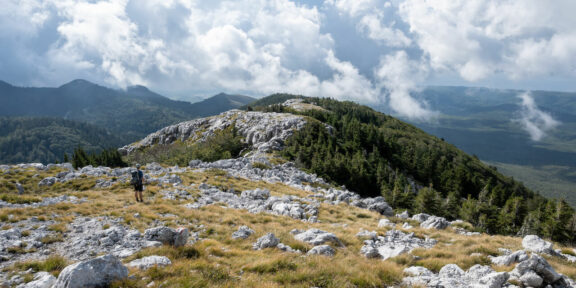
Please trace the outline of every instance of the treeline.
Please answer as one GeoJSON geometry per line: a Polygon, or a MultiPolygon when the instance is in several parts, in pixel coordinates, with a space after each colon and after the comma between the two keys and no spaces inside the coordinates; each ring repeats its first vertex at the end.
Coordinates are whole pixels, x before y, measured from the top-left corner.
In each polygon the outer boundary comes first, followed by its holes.
{"type": "Polygon", "coordinates": [[[62,162],[64,154],[72,154],[76,147],[81,146],[88,152],[97,152],[101,151],[107,147],[118,147],[122,141],[113,135],[109,134],[106,130],[87,123],[54,118],[22,118],[0,117],[0,163],[8,164],[38,162],[47,163],[53,163],[62,162]]]}
{"type": "MultiPolygon", "coordinates": [[[[286,143],[287,148],[282,151],[284,156],[306,169],[340,185],[344,184],[348,188],[365,196],[383,195],[395,209],[407,209],[414,213],[423,212],[446,217],[453,220],[459,218],[470,222],[481,231],[510,235],[535,233],[559,241],[569,242],[574,240],[575,223],[574,210],[563,201],[549,200],[531,191],[518,182],[504,176],[475,158],[464,153],[453,146],[410,125],[361,105],[350,102],[341,102],[324,98],[305,98],[309,101],[329,111],[311,110],[296,113],[280,105],[253,108],[257,110],[280,112],[290,112],[308,116],[319,121],[310,121],[304,129],[297,131],[286,143]]],[[[287,96],[276,96],[283,101],[287,96]]]]}
{"type": "Polygon", "coordinates": [[[71,162],[74,168],[79,168],[84,167],[90,165],[94,166],[119,167],[126,167],[129,165],[123,161],[122,156],[116,148],[111,148],[95,153],[87,153],[82,147],[77,147],[70,158],[67,153],[64,156],[64,162],[71,162]]]}

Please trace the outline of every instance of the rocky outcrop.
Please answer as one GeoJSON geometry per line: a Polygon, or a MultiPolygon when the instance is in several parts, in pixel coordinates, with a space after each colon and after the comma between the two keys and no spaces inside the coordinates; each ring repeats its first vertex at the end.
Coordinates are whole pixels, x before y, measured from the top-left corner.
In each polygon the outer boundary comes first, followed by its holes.
{"type": "Polygon", "coordinates": [[[115,257],[111,255],[107,255],[76,263],[66,267],[60,274],[53,288],[70,288],[93,287],[105,287],[115,280],[120,280],[126,278],[128,275],[128,269],[115,257]]]}
{"type": "Polygon", "coordinates": [[[472,288],[499,288],[504,286],[510,276],[505,272],[496,272],[488,266],[474,265],[468,271],[464,271],[458,266],[454,264],[446,265],[436,274],[426,268],[417,266],[406,268],[403,273],[409,276],[403,279],[403,285],[410,287],[416,286],[431,287],[472,288]]]}
{"type": "Polygon", "coordinates": [[[314,222],[318,213],[318,205],[314,203],[310,204],[305,203],[306,201],[298,197],[286,195],[282,197],[271,196],[269,191],[260,189],[243,191],[241,195],[239,196],[231,192],[225,192],[213,187],[206,185],[200,185],[201,196],[193,203],[186,204],[186,208],[197,209],[209,205],[218,203],[225,204],[230,208],[247,210],[252,213],[268,213],[283,216],[287,216],[296,219],[305,221],[314,222]]]}
{"type": "Polygon", "coordinates": [[[250,229],[248,226],[241,226],[239,229],[232,234],[232,238],[235,239],[246,239],[256,232],[253,231],[255,230],[250,229]]]}
{"type": "Polygon", "coordinates": [[[450,224],[450,222],[445,219],[446,218],[434,216],[430,216],[424,221],[420,224],[420,227],[427,229],[439,229],[439,230],[447,228],[450,224]]]}
{"type": "Polygon", "coordinates": [[[553,244],[550,242],[546,241],[542,239],[536,235],[528,235],[523,238],[522,243],[523,248],[528,251],[552,255],[556,254],[553,248],[553,244]]]}
{"type": "Polygon", "coordinates": [[[126,155],[141,147],[147,147],[158,144],[170,144],[177,140],[183,141],[202,142],[224,129],[234,126],[238,134],[244,138],[246,143],[259,152],[269,152],[282,149],[285,140],[292,135],[294,131],[303,128],[306,123],[304,117],[291,114],[254,112],[248,112],[236,110],[232,110],[216,116],[189,121],[169,126],[149,135],[142,140],[132,145],[125,146],[119,149],[122,154],[126,155]]]}
{"type": "Polygon", "coordinates": [[[336,251],[330,246],[328,245],[319,245],[314,247],[307,252],[307,255],[322,255],[331,257],[334,256],[336,251]]]}
{"type": "Polygon", "coordinates": [[[528,259],[518,264],[510,274],[512,279],[519,281],[526,287],[547,287],[547,285],[551,285],[553,287],[570,287],[570,280],[564,276],[556,272],[554,269],[545,259],[538,255],[532,254],[528,259]]]}
{"type": "Polygon", "coordinates": [[[503,266],[507,266],[520,262],[527,260],[529,256],[528,255],[524,250],[520,250],[513,253],[509,253],[504,255],[495,257],[491,256],[489,256],[491,260],[491,262],[495,265],[503,266]]]}
{"type": "Polygon", "coordinates": [[[438,242],[432,239],[423,239],[415,237],[413,233],[407,234],[397,230],[389,230],[385,236],[379,236],[375,239],[371,240],[365,240],[364,245],[359,252],[368,258],[377,258],[386,259],[400,255],[412,251],[413,249],[421,247],[426,248],[431,248],[438,242]]]}
{"type": "Polygon", "coordinates": [[[65,242],[56,244],[55,249],[62,255],[74,260],[86,260],[103,253],[110,254],[122,258],[127,257],[147,246],[146,242],[138,230],[130,229],[122,225],[122,219],[112,219],[104,217],[92,218],[82,217],[74,220],[68,227],[67,237],[65,242]]]}
{"type": "Polygon", "coordinates": [[[253,249],[256,250],[261,250],[267,248],[272,248],[277,247],[278,244],[280,244],[280,240],[272,233],[267,233],[267,234],[257,239],[257,240],[253,245],[253,249]]]}
{"type": "Polygon", "coordinates": [[[295,239],[304,242],[309,243],[316,246],[323,244],[327,242],[331,242],[342,247],[345,245],[332,233],[313,228],[305,231],[297,230],[290,231],[292,235],[293,234],[295,239]]]}
{"type": "Polygon", "coordinates": [[[176,247],[178,247],[186,245],[189,236],[189,232],[188,228],[179,228],[175,229],[167,227],[154,227],[156,228],[147,229],[144,235],[144,239],[148,241],[155,241],[160,242],[166,245],[170,245],[176,247]]]}
{"type": "Polygon", "coordinates": [[[149,256],[131,261],[128,265],[129,267],[133,267],[137,268],[141,270],[146,270],[155,266],[167,266],[172,265],[172,263],[169,258],[168,258],[164,256],[159,256],[153,255],[155,256],[149,256]]]}
{"type": "Polygon", "coordinates": [[[17,288],[49,288],[53,287],[53,286],[57,280],[57,278],[50,274],[50,273],[42,271],[35,274],[34,275],[33,281],[17,286],[17,288]]]}

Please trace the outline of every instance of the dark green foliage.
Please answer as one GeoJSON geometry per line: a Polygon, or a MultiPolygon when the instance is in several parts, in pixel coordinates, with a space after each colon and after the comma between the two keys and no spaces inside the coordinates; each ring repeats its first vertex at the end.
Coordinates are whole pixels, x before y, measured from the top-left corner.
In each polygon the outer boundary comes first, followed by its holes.
{"type": "Polygon", "coordinates": [[[32,162],[53,163],[63,161],[64,154],[72,154],[76,146],[82,146],[86,151],[93,152],[100,151],[106,147],[114,147],[120,145],[121,140],[107,132],[106,130],[89,124],[74,121],[52,118],[4,118],[0,117],[0,159],[1,163],[19,163],[32,162]]]}
{"type": "Polygon", "coordinates": [[[111,148],[104,150],[99,153],[94,153],[88,154],[83,150],[84,149],[80,147],[75,149],[72,158],[72,163],[75,168],[79,168],[84,167],[90,165],[94,166],[119,167],[125,167],[129,165],[125,162],[124,162],[121,155],[117,149],[111,148]]]}
{"type": "MultiPolygon", "coordinates": [[[[350,102],[339,102],[331,99],[305,98],[305,102],[313,103],[329,111],[311,110],[303,112],[289,111],[311,117],[319,121],[310,120],[304,129],[297,131],[286,143],[286,147],[282,152],[284,156],[306,169],[330,181],[342,185],[365,196],[383,195],[395,209],[410,209],[414,213],[429,213],[453,219],[460,218],[473,224],[478,230],[490,233],[514,234],[531,232],[559,241],[573,241],[576,223],[573,210],[563,201],[552,201],[535,194],[520,183],[502,175],[495,169],[464,153],[453,146],[410,125],[361,105],[350,102]]],[[[287,110],[276,104],[290,98],[286,95],[276,95],[271,99],[260,100],[273,105],[266,107],[259,107],[254,103],[254,110],[280,112],[287,110]]]]}

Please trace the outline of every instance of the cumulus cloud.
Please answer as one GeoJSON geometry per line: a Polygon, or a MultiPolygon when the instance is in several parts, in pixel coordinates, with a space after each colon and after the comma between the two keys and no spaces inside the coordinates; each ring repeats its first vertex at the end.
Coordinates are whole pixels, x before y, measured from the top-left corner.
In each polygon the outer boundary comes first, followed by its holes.
{"type": "Polygon", "coordinates": [[[526,92],[517,96],[521,99],[520,118],[516,120],[530,136],[533,141],[539,141],[543,139],[549,131],[561,124],[560,122],[556,120],[549,114],[539,109],[530,93],[526,92]]]}
{"type": "Polygon", "coordinates": [[[576,34],[573,28],[576,23],[576,19],[571,14],[576,8],[576,2],[567,0],[544,2],[536,0],[518,0],[508,1],[488,0],[406,0],[399,5],[399,13],[409,26],[416,39],[418,47],[429,57],[431,66],[438,70],[456,71],[464,79],[472,82],[484,79],[496,73],[510,79],[519,79],[541,75],[558,74],[576,76],[576,34]]]}
{"type": "Polygon", "coordinates": [[[327,0],[326,4],[333,6],[342,14],[352,18],[357,21],[356,29],[370,39],[374,40],[383,45],[393,47],[407,47],[411,45],[412,41],[403,31],[395,27],[396,23],[394,15],[396,11],[391,2],[382,0],[327,0]]]}
{"type": "Polygon", "coordinates": [[[401,51],[385,57],[381,59],[379,67],[376,69],[375,74],[382,88],[388,90],[389,94],[389,105],[393,110],[402,115],[414,120],[429,120],[435,116],[436,112],[432,111],[428,109],[426,103],[419,101],[411,96],[410,93],[418,89],[418,83],[427,76],[427,71],[422,67],[425,67],[416,61],[410,60],[405,52],[401,51]]]}
{"type": "Polygon", "coordinates": [[[576,2],[569,0],[546,1],[532,0],[397,0],[326,0],[322,3],[306,0],[246,0],[198,1],[176,0],[6,0],[0,15],[0,78],[21,85],[58,85],[78,77],[117,87],[141,84],[168,95],[201,93],[205,95],[221,91],[259,95],[281,92],[355,100],[370,104],[385,100],[393,110],[409,117],[423,119],[433,114],[424,103],[410,94],[421,84],[437,75],[450,75],[462,84],[496,77],[500,82],[559,77],[570,79],[576,77],[576,18],[572,15],[576,8],[576,2]]]}

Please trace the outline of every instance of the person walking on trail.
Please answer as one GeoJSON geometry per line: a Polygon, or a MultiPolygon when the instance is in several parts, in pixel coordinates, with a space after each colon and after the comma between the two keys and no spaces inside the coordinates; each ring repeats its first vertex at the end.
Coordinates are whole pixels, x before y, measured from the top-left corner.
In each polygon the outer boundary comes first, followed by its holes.
{"type": "Polygon", "coordinates": [[[142,171],[140,169],[140,164],[136,164],[136,171],[133,171],[132,174],[131,184],[134,186],[135,196],[137,202],[144,202],[143,199],[143,193],[144,175],[142,171]]]}

